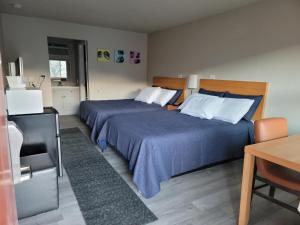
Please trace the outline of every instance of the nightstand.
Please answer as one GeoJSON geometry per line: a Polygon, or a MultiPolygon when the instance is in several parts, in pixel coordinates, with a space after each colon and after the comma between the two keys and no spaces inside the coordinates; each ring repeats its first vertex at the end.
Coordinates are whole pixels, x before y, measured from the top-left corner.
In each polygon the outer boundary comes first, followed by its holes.
{"type": "Polygon", "coordinates": [[[179,105],[167,105],[166,108],[168,110],[177,110],[178,106],[179,105]]]}

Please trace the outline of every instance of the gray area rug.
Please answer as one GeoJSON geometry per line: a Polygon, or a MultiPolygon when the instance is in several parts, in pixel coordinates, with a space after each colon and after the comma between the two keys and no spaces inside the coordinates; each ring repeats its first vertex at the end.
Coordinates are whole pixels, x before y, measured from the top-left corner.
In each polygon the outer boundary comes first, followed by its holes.
{"type": "Polygon", "coordinates": [[[77,128],[61,129],[62,155],[62,159],[64,167],[68,175],[74,192],[87,225],[140,225],[149,223],[158,219],[144,204],[128,185],[97,150],[86,136],[77,128]]]}

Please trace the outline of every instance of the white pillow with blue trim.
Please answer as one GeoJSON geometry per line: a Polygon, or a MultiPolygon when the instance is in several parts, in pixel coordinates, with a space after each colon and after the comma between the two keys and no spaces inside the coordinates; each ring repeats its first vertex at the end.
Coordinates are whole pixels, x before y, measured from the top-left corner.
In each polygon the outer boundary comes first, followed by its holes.
{"type": "Polygon", "coordinates": [[[189,97],[186,101],[181,108],[181,113],[196,117],[198,117],[204,119],[212,119],[218,111],[224,99],[220,97],[203,94],[196,94],[189,97]]]}
{"type": "Polygon", "coordinates": [[[247,113],[254,102],[254,100],[248,99],[227,98],[226,98],[224,98],[224,100],[221,106],[218,111],[214,117],[214,119],[220,120],[234,124],[237,124],[244,116],[247,113]]]}
{"type": "Polygon", "coordinates": [[[133,100],[138,101],[144,102],[148,104],[154,103],[153,102],[160,94],[160,87],[147,87],[140,91],[140,92],[136,98],[133,100]]]}
{"type": "Polygon", "coordinates": [[[161,88],[160,90],[160,94],[159,95],[154,101],[154,103],[158,104],[163,107],[164,106],[171,100],[176,93],[178,91],[174,90],[170,90],[161,88]]]}

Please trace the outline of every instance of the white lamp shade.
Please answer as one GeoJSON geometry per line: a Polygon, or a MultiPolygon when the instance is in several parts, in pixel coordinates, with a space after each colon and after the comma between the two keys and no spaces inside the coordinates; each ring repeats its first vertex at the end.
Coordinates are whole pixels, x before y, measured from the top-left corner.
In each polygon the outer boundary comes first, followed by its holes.
{"type": "Polygon", "coordinates": [[[193,75],[189,75],[188,80],[188,89],[197,89],[198,87],[198,75],[196,74],[191,74],[193,75]]]}

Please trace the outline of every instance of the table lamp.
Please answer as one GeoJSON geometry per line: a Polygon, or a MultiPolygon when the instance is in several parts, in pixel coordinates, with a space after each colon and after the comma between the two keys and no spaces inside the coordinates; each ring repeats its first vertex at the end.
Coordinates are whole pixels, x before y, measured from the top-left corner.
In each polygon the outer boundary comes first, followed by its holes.
{"type": "Polygon", "coordinates": [[[193,94],[193,90],[198,88],[198,75],[196,74],[191,74],[190,76],[189,74],[187,88],[190,89],[191,89],[191,94],[193,94]]]}

